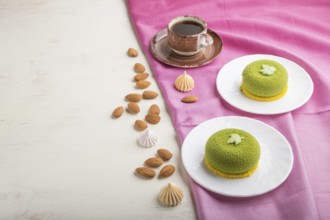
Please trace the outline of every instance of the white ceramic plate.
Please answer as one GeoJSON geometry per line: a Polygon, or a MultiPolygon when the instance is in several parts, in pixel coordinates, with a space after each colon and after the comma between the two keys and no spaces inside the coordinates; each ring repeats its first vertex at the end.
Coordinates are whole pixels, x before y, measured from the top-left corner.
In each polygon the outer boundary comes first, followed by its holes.
{"type": "Polygon", "coordinates": [[[219,194],[235,197],[247,197],[259,195],[266,193],[274,189],[284,182],[291,172],[293,164],[293,153],[290,145],[284,136],[274,128],[260,121],[250,118],[234,116],[228,116],[211,119],[200,124],[191,131],[187,136],[184,141],[181,152],[184,167],[190,176],[199,184],[209,190],[219,194]],[[244,130],[253,135],[259,142],[261,150],[261,154],[257,170],[249,178],[233,179],[227,179],[213,174],[204,167],[203,162],[205,146],[206,142],[211,135],[217,131],[226,128],[236,128],[244,130]]]}
{"type": "Polygon", "coordinates": [[[314,88],[312,80],[307,72],[297,64],[287,59],[271,55],[255,54],[257,55],[249,55],[237,58],[225,64],[218,74],[216,82],[218,91],[225,101],[231,105],[241,110],[252,113],[267,115],[278,114],[288,112],[298,108],[305,104],[310,98],[313,92],[313,88],[314,88]],[[253,100],[247,97],[239,90],[242,82],[242,71],[248,64],[256,60],[260,60],[261,59],[270,59],[280,63],[288,70],[288,91],[281,99],[269,102],[261,102],[253,100]]]}

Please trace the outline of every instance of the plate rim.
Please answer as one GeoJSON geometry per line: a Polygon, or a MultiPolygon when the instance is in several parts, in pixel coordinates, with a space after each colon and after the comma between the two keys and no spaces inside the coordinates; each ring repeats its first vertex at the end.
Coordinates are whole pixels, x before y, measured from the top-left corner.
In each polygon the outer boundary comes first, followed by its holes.
{"type": "MultiPolygon", "coordinates": [[[[167,29],[165,28],[157,32],[157,34],[153,36],[150,42],[150,49],[153,56],[155,58],[162,63],[173,67],[184,68],[196,68],[204,66],[210,63],[220,55],[223,49],[223,42],[220,36],[213,30],[209,28],[207,29],[207,33],[212,33],[218,38],[221,45],[219,52],[214,54],[211,59],[208,60],[199,65],[193,64],[195,65],[177,65],[176,63],[172,62],[165,62],[164,59],[161,58],[156,51],[155,47],[156,41],[158,34],[167,29]]],[[[157,42],[164,40],[163,38],[167,38],[167,32],[164,37],[157,42]]]]}
{"type": "MultiPolygon", "coordinates": [[[[241,56],[233,59],[227,62],[218,72],[216,79],[216,84],[217,90],[220,96],[229,104],[235,108],[236,108],[245,112],[246,112],[259,115],[275,115],[290,112],[299,108],[306,104],[312,96],[314,91],[314,85],[313,81],[311,77],[305,69],[298,64],[293,61],[286,58],[270,54],[249,54],[247,55],[241,56]],[[233,64],[231,63],[240,59],[244,59],[248,58],[251,58],[251,63],[255,60],[264,59],[273,59],[278,62],[279,62],[283,65],[279,60],[283,60],[292,64],[301,69],[303,74],[307,78],[310,85],[310,90],[308,94],[306,96],[304,100],[299,103],[297,103],[291,107],[289,108],[285,108],[282,110],[266,112],[262,112],[245,108],[234,103],[229,100],[228,97],[224,96],[221,92],[220,83],[221,85],[221,71],[227,66],[233,64]],[[253,59],[255,58],[254,57],[260,57],[258,58],[253,59]]],[[[263,103],[250,99],[242,94],[241,93],[241,97],[257,103],[263,103]]],[[[272,103],[276,103],[276,101],[274,102],[266,102],[267,104],[272,103]]],[[[289,88],[288,93],[293,91],[289,88]]],[[[238,74],[242,74],[240,73],[235,73],[238,74]]]]}
{"type": "MultiPolygon", "coordinates": [[[[193,128],[187,135],[182,144],[181,151],[181,158],[183,166],[185,170],[192,179],[199,185],[208,190],[217,194],[229,197],[240,198],[254,197],[257,196],[265,194],[277,188],[285,182],[286,180],[290,175],[292,171],[294,163],[294,156],[292,147],[289,142],[284,135],[275,128],[272,126],[266,123],[259,120],[247,117],[241,116],[235,116],[231,115],[233,116],[225,116],[215,117],[202,122],[193,128]],[[268,189],[258,193],[250,194],[231,194],[218,191],[220,190],[217,191],[201,182],[201,181],[195,178],[194,175],[191,175],[191,170],[187,168],[186,161],[184,155],[185,142],[191,133],[203,124],[212,123],[213,121],[220,120],[227,120],[236,119],[241,120],[252,121],[253,123],[257,123],[263,126],[267,126],[269,128],[284,141],[285,141],[289,150],[290,154],[290,163],[289,163],[287,172],[283,174],[282,178],[279,179],[278,183],[273,185],[273,186],[268,189]]],[[[208,173],[208,175],[214,175],[212,174],[207,172],[207,170],[203,169],[203,172],[208,173]]],[[[219,181],[221,181],[221,178],[219,178],[219,181]]],[[[234,179],[237,180],[241,180],[239,179],[234,179]]]]}

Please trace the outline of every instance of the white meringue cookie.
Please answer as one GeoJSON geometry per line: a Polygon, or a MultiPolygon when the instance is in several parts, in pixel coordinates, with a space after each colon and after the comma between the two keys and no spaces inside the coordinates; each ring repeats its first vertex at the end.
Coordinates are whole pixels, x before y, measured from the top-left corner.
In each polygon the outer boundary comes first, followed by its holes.
{"type": "Polygon", "coordinates": [[[156,133],[148,129],[149,130],[147,130],[143,133],[142,134],[138,140],[139,145],[143,147],[147,148],[155,146],[158,142],[159,139],[156,133]]]}

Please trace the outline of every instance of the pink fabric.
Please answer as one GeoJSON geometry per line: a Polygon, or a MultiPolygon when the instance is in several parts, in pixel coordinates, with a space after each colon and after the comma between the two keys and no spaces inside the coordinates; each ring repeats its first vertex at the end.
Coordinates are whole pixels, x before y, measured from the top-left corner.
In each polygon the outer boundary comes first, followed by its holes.
{"type": "Polygon", "coordinates": [[[330,219],[330,152],[330,97],[330,0],[280,0],[276,1],[254,0],[249,1],[237,0],[128,0],[127,4],[132,23],[141,46],[164,97],[175,128],[181,143],[190,130],[202,122],[215,117],[233,115],[245,116],[257,119],[267,123],[279,130],[288,140],[292,146],[295,158],[293,169],[288,179],[279,187],[271,192],[257,197],[238,199],[218,195],[207,190],[190,180],[192,190],[199,219],[330,219]],[[217,92],[215,82],[218,72],[224,64],[233,59],[244,55],[257,53],[262,54],[270,54],[290,59],[305,68],[312,78],[315,86],[314,94],[307,104],[297,110],[284,114],[269,116],[265,116],[246,113],[236,109],[225,102],[217,92]],[[209,27],[220,35],[224,43],[224,47],[220,56],[209,65],[188,70],[189,74],[195,79],[196,85],[192,93],[199,97],[198,104],[185,104],[180,102],[181,98],[186,95],[175,90],[173,84],[177,76],[182,73],[183,69],[170,67],[155,60],[149,50],[151,39],[157,32],[166,27],[167,22],[173,17],[187,14],[199,16],[207,22],[209,27]]]}

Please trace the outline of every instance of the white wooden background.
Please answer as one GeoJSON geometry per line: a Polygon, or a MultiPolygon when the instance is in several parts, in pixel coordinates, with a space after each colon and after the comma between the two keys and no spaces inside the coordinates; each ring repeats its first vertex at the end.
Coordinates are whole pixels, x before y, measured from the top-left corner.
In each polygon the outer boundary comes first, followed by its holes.
{"type": "MultiPolygon", "coordinates": [[[[115,120],[110,117],[113,109],[119,105],[127,106],[123,96],[131,92],[136,92],[132,78],[134,76],[133,65],[137,62],[144,64],[150,74],[146,60],[139,47],[128,17],[125,0],[0,0],[0,219],[25,219],[30,220],[53,219],[151,219],[196,219],[193,203],[181,164],[180,153],[173,127],[161,96],[155,100],[141,101],[141,112],[137,116],[126,113],[119,119],[115,120]],[[177,170],[170,178],[146,180],[133,175],[135,168],[143,165],[144,160],[153,156],[159,147],[167,148],[173,152],[174,156],[170,162],[176,166],[177,170]],[[140,135],[133,127],[134,120],[143,118],[150,104],[158,104],[161,109],[161,123],[149,127],[158,134],[161,140],[155,148],[145,149],[138,146],[137,139],[140,135]],[[157,202],[158,191],[169,182],[174,182],[184,190],[184,200],[179,206],[172,208],[164,207],[157,202]],[[136,58],[130,58],[125,54],[129,47],[137,48],[141,55],[136,58]]],[[[149,89],[160,92],[153,78],[148,77],[152,84],[149,89]]]]}

